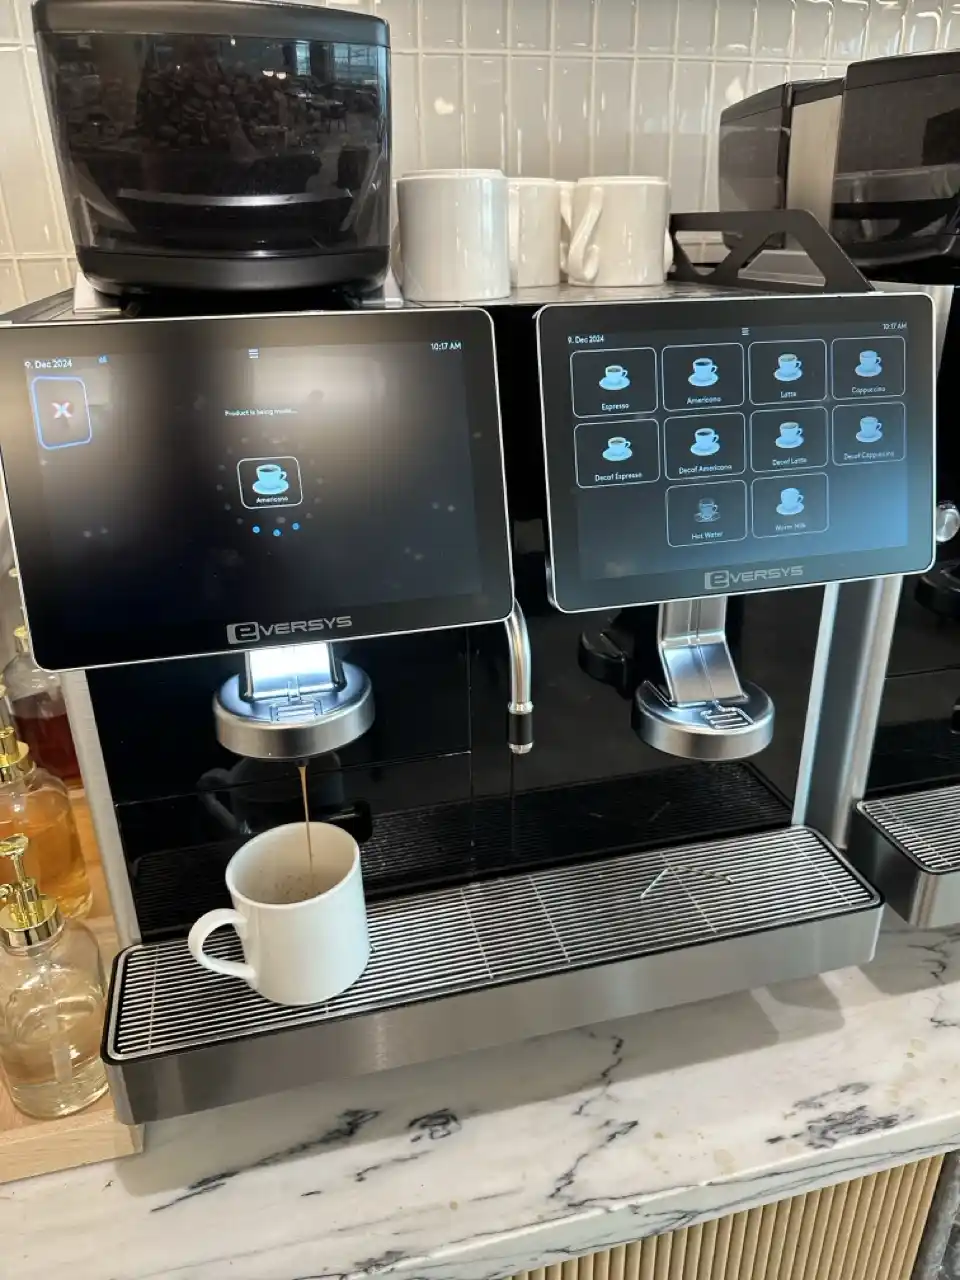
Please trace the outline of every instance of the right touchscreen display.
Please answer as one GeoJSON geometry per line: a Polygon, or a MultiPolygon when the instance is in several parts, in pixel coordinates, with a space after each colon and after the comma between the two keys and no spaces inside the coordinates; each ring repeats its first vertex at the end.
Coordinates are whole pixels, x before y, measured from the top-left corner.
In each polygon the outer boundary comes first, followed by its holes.
{"type": "Polygon", "coordinates": [[[553,594],[558,607],[572,611],[924,570],[933,554],[933,338],[931,302],[924,295],[874,294],[851,297],[806,296],[548,307],[538,317],[550,520],[553,594]]]}

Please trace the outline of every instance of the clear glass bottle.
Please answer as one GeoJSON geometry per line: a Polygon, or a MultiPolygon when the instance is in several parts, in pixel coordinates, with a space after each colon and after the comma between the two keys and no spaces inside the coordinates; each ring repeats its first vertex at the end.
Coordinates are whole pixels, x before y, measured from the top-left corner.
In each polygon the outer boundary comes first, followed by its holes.
{"type": "Polygon", "coordinates": [[[28,633],[25,625],[19,625],[13,632],[16,648],[15,655],[3,670],[2,681],[7,689],[19,737],[27,744],[36,763],[60,779],[69,787],[81,785],[81,776],[59,676],[38,667],[31,652],[28,633]]]}
{"type": "Polygon", "coordinates": [[[88,913],[92,903],[92,892],[85,866],[71,804],[64,784],[34,763],[29,748],[18,738],[5,688],[0,684],[0,840],[20,831],[29,836],[30,844],[26,859],[26,872],[43,884],[45,892],[56,899],[65,916],[78,917],[88,913]]]}
{"type": "Polygon", "coordinates": [[[84,925],[64,919],[55,899],[41,893],[36,880],[23,869],[30,842],[22,832],[0,841],[0,858],[9,858],[13,866],[12,882],[0,885],[0,945],[0,1072],[15,1106],[28,1115],[48,1119],[67,1115],[86,1107],[107,1092],[107,1082],[99,1051],[105,1008],[105,984],[97,941],[84,925]]]}

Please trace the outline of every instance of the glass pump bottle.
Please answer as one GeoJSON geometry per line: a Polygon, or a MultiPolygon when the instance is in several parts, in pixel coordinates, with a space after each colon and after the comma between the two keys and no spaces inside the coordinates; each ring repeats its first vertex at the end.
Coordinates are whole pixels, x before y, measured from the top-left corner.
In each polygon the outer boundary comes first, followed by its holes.
{"type": "Polygon", "coordinates": [[[45,671],[38,667],[32,655],[26,625],[18,625],[13,632],[16,648],[15,655],[3,670],[2,681],[7,689],[19,738],[26,743],[36,764],[58,777],[68,786],[80,785],[81,777],[60,680],[55,673],[45,671]]]}
{"type": "Polygon", "coordinates": [[[86,926],[64,919],[55,899],[41,893],[37,881],[23,870],[30,840],[21,832],[0,841],[0,859],[9,859],[13,869],[11,882],[0,885],[0,965],[0,1072],[15,1106],[28,1115],[48,1119],[67,1115],[86,1107],[106,1092],[107,1082],[99,1050],[105,1007],[105,985],[97,942],[86,926]]]}
{"type": "Polygon", "coordinates": [[[19,740],[4,686],[0,685],[0,839],[21,831],[29,837],[30,845],[26,860],[26,872],[42,882],[46,893],[56,899],[65,915],[75,917],[87,914],[92,903],[92,891],[85,867],[71,804],[64,784],[34,763],[28,746],[19,740]]]}

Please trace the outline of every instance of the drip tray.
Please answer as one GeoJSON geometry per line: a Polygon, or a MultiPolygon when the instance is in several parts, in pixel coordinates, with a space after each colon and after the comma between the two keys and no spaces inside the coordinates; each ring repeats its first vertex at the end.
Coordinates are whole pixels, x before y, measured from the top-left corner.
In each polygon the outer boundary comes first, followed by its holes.
{"type": "Polygon", "coordinates": [[[953,785],[870,799],[857,805],[850,835],[849,857],[866,877],[879,888],[895,911],[907,922],[921,927],[942,927],[960,922],[960,786],[953,785]]]}
{"type": "MultiPolygon", "coordinates": [[[[129,1124],[167,1118],[329,1079],[424,1061],[868,961],[873,954],[880,917],[880,898],[818,835],[804,828],[787,829],[649,851],[374,903],[369,910],[373,955],[364,977],[348,991],[324,1005],[296,1010],[271,1004],[237,980],[216,975],[195,965],[183,939],[136,945],[119,954],[114,971],[103,1050],[118,1112],[129,1124]]],[[[240,959],[239,939],[225,929],[206,944],[214,954],[240,959]]]]}

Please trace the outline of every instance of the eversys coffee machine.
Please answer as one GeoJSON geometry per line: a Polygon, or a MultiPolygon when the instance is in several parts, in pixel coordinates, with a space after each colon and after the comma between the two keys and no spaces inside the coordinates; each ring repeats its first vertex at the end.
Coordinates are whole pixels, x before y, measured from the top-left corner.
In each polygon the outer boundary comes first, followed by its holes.
{"type": "MultiPolygon", "coordinates": [[[[14,314],[0,330],[0,445],[25,604],[38,661],[61,671],[124,947],[115,966],[103,1051],[120,1114],[135,1122],[181,1114],[327,1078],[414,1062],[868,960],[879,928],[880,897],[839,853],[866,774],[901,574],[927,568],[933,550],[933,325],[926,297],[870,293],[851,269],[827,277],[847,293],[770,295],[694,282],[592,304],[586,291],[514,299],[483,310],[370,306],[250,315],[178,315],[167,299],[79,315],[66,295],[14,314]],[[304,813],[294,761],[306,758],[310,815],[345,825],[360,840],[374,956],[359,983],[321,1008],[285,1009],[192,962],[184,936],[200,913],[225,901],[224,864],[249,835],[304,813]],[[853,388],[862,351],[874,351],[890,371],[886,394],[864,400],[853,388]]],[[[235,957],[238,941],[224,931],[210,945],[235,957]]],[[[746,220],[734,255],[757,251],[746,220]]]]}

